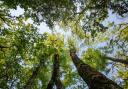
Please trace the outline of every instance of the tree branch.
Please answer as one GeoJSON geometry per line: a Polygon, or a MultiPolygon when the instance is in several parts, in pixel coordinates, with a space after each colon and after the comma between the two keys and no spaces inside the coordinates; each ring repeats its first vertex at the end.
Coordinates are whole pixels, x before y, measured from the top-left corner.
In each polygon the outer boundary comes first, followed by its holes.
{"type": "Polygon", "coordinates": [[[108,57],[108,56],[104,58],[107,58],[109,60],[116,62],[122,63],[126,65],[128,65],[128,60],[120,59],[118,58],[108,57]]]}

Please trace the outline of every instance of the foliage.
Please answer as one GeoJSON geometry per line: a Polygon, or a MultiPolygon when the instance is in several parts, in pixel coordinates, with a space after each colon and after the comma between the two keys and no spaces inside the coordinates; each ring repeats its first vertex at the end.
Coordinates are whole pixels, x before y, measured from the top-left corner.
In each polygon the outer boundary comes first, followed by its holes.
{"type": "Polygon", "coordinates": [[[98,50],[92,49],[93,48],[88,48],[86,52],[85,53],[84,55],[83,53],[83,58],[82,58],[84,62],[85,62],[98,70],[102,70],[106,67],[107,61],[102,53],[98,50]]]}
{"type": "MultiPolygon", "coordinates": [[[[111,11],[123,17],[127,16],[128,10],[128,4],[127,0],[85,0],[87,1],[81,0],[1,0],[0,3],[0,88],[5,89],[11,89],[15,88],[18,89],[22,89],[32,76],[34,70],[40,65],[40,68],[38,73],[34,80],[32,85],[31,85],[33,89],[46,89],[49,80],[50,80],[52,68],[53,60],[53,55],[57,52],[60,56],[60,72],[61,80],[65,87],[65,88],[82,89],[88,87],[76,71],[73,64],[69,54],[69,50],[74,51],[79,53],[80,49],[78,45],[81,43],[81,40],[85,40],[83,44],[89,49],[85,50],[83,49],[85,53],[81,56],[80,56],[85,63],[88,64],[97,70],[103,72],[109,67],[110,63],[105,56],[109,55],[127,60],[128,56],[128,28],[127,24],[122,24],[124,23],[118,25],[111,23],[107,26],[102,23],[109,17],[109,12],[111,11]],[[35,24],[36,23],[40,24],[43,20],[52,30],[56,24],[69,31],[71,31],[73,36],[68,37],[68,41],[62,34],[56,33],[48,33],[40,34],[35,24]],[[10,9],[16,9],[18,5],[25,10],[25,14],[18,16],[20,17],[13,16],[9,13],[10,9]],[[26,23],[28,18],[32,18],[34,22],[33,24],[29,23],[26,23]],[[98,43],[102,43],[105,42],[105,44],[98,47],[98,43]],[[96,44],[90,44],[94,42],[96,44]]],[[[115,63],[114,70],[118,70],[113,73],[117,79],[121,78],[121,84],[126,89],[128,85],[127,78],[128,78],[127,67],[122,64],[115,63]]]]}
{"type": "Polygon", "coordinates": [[[47,23],[50,27],[53,26],[54,21],[60,21],[58,20],[68,18],[66,17],[73,13],[74,10],[75,12],[75,6],[73,2],[74,1],[68,0],[62,0],[60,1],[56,0],[52,1],[52,0],[51,1],[45,0],[35,0],[37,1],[32,0],[34,1],[28,0],[21,1],[17,0],[10,1],[8,0],[4,0],[4,5],[5,3],[8,7],[9,5],[9,8],[14,8],[15,10],[17,6],[20,5],[20,7],[24,8],[26,11],[25,15],[28,17],[30,17],[30,16],[37,22],[43,21],[47,23]]]}

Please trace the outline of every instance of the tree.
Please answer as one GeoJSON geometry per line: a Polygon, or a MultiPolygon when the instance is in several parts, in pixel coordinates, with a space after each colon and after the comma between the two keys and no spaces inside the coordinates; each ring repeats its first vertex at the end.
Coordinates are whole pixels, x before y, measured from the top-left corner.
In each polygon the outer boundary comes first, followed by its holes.
{"type": "MultiPolygon", "coordinates": [[[[83,19],[83,22],[89,21],[90,20],[95,22],[97,21],[100,22],[104,20],[108,15],[109,10],[108,9],[112,10],[113,12],[117,13],[122,16],[123,16],[128,12],[128,8],[127,1],[125,0],[117,0],[113,1],[103,0],[105,1],[100,0],[98,1],[94,0],[90,1],[90,0],[85,1],[77,0],[65,0],[57,1],[59,0],[54,1],[38,0],[34,1],[28,0],[23,1],[15,0],[12,1],[8,0],[2,0],[5,5],[9,6],[9,8],[14,8],[15,10],[18,5],[19,5],[26,10],[29,14],[26,15],[33,17],[33,19],[37,21],[38,22],[42,21],[42,20],[46,22],[49,26],[52,26],[55,21],[66,21],[70,19],[72,20],[73,18],[74,17],[78,15],[79,16],[81,16],[83,14],[85,14],[85,16],[82,16],[84,18],[80,18],[78,19],[83,19]],[[91,16],[87,15],[86,14],[87,11],[91,12],[90,15],[91,16]],[[79,5],[76,4],[80,3],[79,4],[79,5]],[[97,20],[95,21],[93,20],[97,20]]],[[[86,28],[90,29],[87,27],[90,26],[89,23],[86,27],[86,28]]],[[[85,25],[88,23],[85,23],[83,27],[85,27],[85,25]]],[[[100,27],[100,24],[96,24],[94,25],[99,25],[100,27]]]]}
{"type": "MultiPolygon", "coordinates": [[[[31,89],[33,84],[33,83],[37,77],[42,66],[43,65],[44,65],[43,61],[45,60],[40,59],[40,62],[37,66],[33,71],[31,76],[29,78],[27,82],[24,87],[24,89],[31,89]]],[[[43,56],[42,55],[42,57],[43,57],[43,56]]]]}
{"type": "Polygon", "coordinates": [[[75,51],[74,53],[71,49],[70,52],[70,54],[74,64],[76,67],[79,74],[82,78],[87,84],[89,88],[90,89],[101,89],[99,88],[106,89],[124,89],[119,86],[114,82],[105,77],[104,75],[92,68],[87,64],[83,63],[78,57],[75,53],[75,51]]]}
{"type": "MultiPolygon", "coordinates": [[[[83,53],[83,58],[86,62],[90,64],[91,63],[89,63],[91,59],[93,61],[94,59],[94,63],[98,63],[96,65],[99,63],[100,64],[103,64],[102,69],[104,65],[105,66],[104,64],[106,64],[106,62],[110,60],[111,61],[118,63],[121,63],[127,66],[128,64],[128,60],[126,59],[116,58],[108,56],[107,55],[107,54],[102,53],[100,50],[91,48],[88,48],[86,52],[85,53],[84,55],[83,53]],[[89,59],[90,59],[90,60],[89,61],[89,59]],[[102,63],[100,63],[100,62],[101,62],[102,63]]],[[[98,68],[97,67],[97,69],[98,69],[98,68]]]]}
{"type": "Polygon", "coordinates": [[[60,55],[56,54],[55,53],[54,58],[53,70],[51,79],[48,84],[47,89],[53,89],[54,83],[56,85],[57,89],[64,89],[63,83],[62,85],[60,78],[59,77],[60,74],[59,73],[59,68],[60,64],[59,59],[60,61],[59,56],[60,55]]]}
{"type": "MultiPolygon", "coordinates": [[[[7,89],[17,88],[18,89],[47,89],[52,89],[55,84],[58,89],[69,88],[83,88],[87,86],[91,89],[97,89],[101,88],[108,89],[122,89],[119,85],[127,89],[127,67],[125,67],[127,64],[127,40],[128,36],[127,31],[127,24],[123,24],[118,25],[111,23],[105,26],[102,22],[108,18],[110,10],[111,11],[123,17],[127,16],[128,10],[128,5],[126,0],[97,0],[89,0],[85,1],[79,0],[56,0],[52,1],[44,0],[26,0],[22,1],[16,0],[11,1],[9,0],[1,0],[0,3],[1,7],[0,8],[0,88],[7,89]],[[96,50],[92,51],[92,50],[85,51],[85,55],[81,56],[82,61],[73,50],[77,48],[72,45],[66,46],[68,45],[66,37],[61,34],[56,33],[53,29],[56,24],[57,24],[64,29],[67,29],[72,32],[73,38],[77,37],[78,42],[74,42],[80,44],[82,39],[84,41],[84,45],[89,48],[94,46],[96,50]],[[118,69],[118,71],[114,72],[117,76],[115,76],[118,81],[121,77],[121,83],[113,79],[111,80],[102,74],[100,72],[106,72],[107,67],[112,64],[106,59],[110,59],[112,63],[116,61],[116,65],[114,67],[115,70],[118,69]],[[48,33],[40,34],[35,24],[36,23],[40,24],[43,20],[53,31],[53,34],[48,33]],[[18,5],[25,10],[24,14],[18,17],[12,16],[8,13],[10,9],[16,9],[18,5]],[[28,18],[32,18],[34,22],[33,24],[25,23],[28,18]],[[103,47],[98,47],[97,44],[104,42],[108,45],[103,45],[103,47]],[[75,64],[76,70],[72,64],[70,58],[73,62],[75,64]],[[107,55],[110,53],[115,55],[111,57],[107,55]],[[118,59],[117,55],[121,56],[118,59]],[[119,66],[117,62],[121,63],[119,66]],[[79,73],[77,75],[76,69],[79,73]],[[99,49],[101,52],[100,54],[99,49]],[[85,81],[87,84],[86,86],[85,81]]],[[[73,44],[73,42],[70,43],[73,44]]]]}

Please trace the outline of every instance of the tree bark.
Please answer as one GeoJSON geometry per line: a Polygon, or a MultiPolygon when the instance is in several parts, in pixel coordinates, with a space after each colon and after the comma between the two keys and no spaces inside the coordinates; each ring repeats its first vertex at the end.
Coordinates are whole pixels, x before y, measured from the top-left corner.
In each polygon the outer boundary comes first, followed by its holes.
{"type": "Polygon", "coordinates": [[[89,66],[89,65],[84,63],[84,62],[79,59],[75,52],[74,52],[70,50],[70,55],[73,62],[76,67],[77,70],[79,74],[82,78],[87,84],[89,88],[90,89],[124,89],[122,88],[114,82],[106,77],[106,76],[102,74],[93,68],[89,66]]]}
{"type": "Polygon", "coordinates": [[[47,89],[52,89],[54,85],[55,84],[57,88],[58,89],[64,89],[63,85],[59,77],[59,68],[60,64],[59,59],[59,55],[57,54],[54,55],[54,60],[53,67],[52,76],[50,82],[48,84],[47,89]]]}
{"type": "Polygon", "coordinates": [[[128,60],[121,59],[110,57],[106,57],[107,59],[112,61],[121,63],[125,65],[128,65],[128,60]]]}
{"type": "Polygon", "coordinates": [[[52,77],[51,80],[49,82],[47,86],[47,89],[52,89],[54,85],[54,81],[52,77]]]}
{"type": "Polygon", "coordinates": [[[57,89],[64,89],[64,87],[60,79],[57,79],[55,83],[57,87],[57,89]]]}

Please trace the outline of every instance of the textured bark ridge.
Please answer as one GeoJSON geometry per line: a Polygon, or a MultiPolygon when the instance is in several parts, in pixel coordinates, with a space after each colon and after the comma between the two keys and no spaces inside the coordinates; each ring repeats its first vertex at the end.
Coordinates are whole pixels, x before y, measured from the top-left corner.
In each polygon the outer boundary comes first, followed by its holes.
{"type": "Polygon", "coordinates": [[[53,89],[54,83],[56,85],[57,89],[64,89],[63,85],[59,77],[59,68],[60,64],[59,60],[59,56],[60,55],[56,54],[55,53],[54,58],[53,68],[51,80],[49,82],[47,86],[47,89],[53,89]]]}
{"type": "Polygon", "coordinates": [[[89,66],[89,65],[84,63],[84,62],[79,59],[75,52],[70,51],[70,55],[74,64],[76,67],[79,74],[82,78],[87,84],[89,88],[90,89],[124,89],[122,88],[114,82],[106,77],[106,76],[97,71],[93,68],[89,66]]]}

